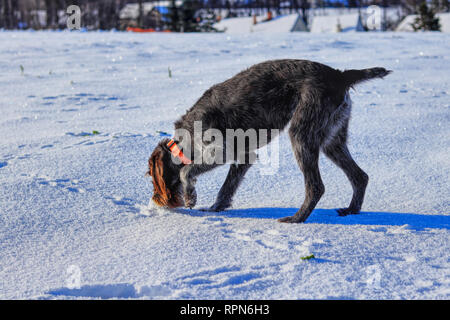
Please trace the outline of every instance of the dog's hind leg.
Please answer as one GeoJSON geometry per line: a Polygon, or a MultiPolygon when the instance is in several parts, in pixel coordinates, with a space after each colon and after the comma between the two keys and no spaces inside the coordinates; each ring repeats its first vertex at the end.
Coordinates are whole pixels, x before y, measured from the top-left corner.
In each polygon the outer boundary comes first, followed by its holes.
{"type": "Polygon", "coordinates": [[[336,165],[342,169],[350,181],[353,189],[353,196],[350,204],[348,208],[337,209],[340,216],[344,216],[350,214],[357,214],[360,212],[369,178],[367,174],[358,166],[351,156],[346,144],[347,126],[346,124],[332,141],[323,147],[323,150],[326,156],[332,160],[336,165]]]}
{"type": "Polygon", "coordinates": [[[289,133],[295,156],[299,166],[304,175],[305,191],[305,198],[303,204],[294,216],[279,219],[280,222],[295,223],[304,222],[308,218],[323,194],[325,190],[320,174],[318,163],[319,159],[319,144],[314,138],[307,135],[293,123],[289,129],[289,133]]]}
{"type": "Polygon", "coordinates": [[[204,209],[207,211],[213,211],[217,212],[222,211],[231,206],[232,198],[238,188],[244,177],[251,165],[252,164],[231,164],[227,177],[218,194],[217,198],[215,202],[209,209],[204,209]]]}

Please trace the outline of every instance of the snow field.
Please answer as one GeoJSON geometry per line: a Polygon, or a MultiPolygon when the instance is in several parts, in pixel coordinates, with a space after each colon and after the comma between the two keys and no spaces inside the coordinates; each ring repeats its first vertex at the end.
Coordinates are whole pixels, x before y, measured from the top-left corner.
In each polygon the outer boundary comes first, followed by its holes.
{"type": "MultiPolygon", "coordinates": [[[[166,299],[448,299],[450,295],[449,194],[450,109],[449,62],[450,36],[443,34],[405,34],[401,33],[312,35],[300,33],[266,35],[154,34],[39,32],[0,32],[0,102],[2,112],[0,118],[0,298],[67,299],[101,298],[166,299]],[[351,197],[351,188],[343,173],[325,158],[321,156],[321,170],[326,192],[306,224],[293,225],[279,224],[276,218],[294,214],[304,198],[303,178],[294,159],[286,133],[280,137],[280,167],[277,175],[261,177],[258,166],[252,167],[239,190],[231,210],[212,214],[183,209],[169,211],[148,205],[152,190],[150,181],[145,175],[148,156],[161,138],[159,131],[172,132],[173,122],[193,104],[207,88],[258,62],[279,58],[298,58],[315,60],[340,69],[381,66],[395,71],[385,79],[365,83],[352,92],[353,108],[350,132],[350,149],[356,161],[371,176],[362,215],[339,217],[334,209],[347,205],[351,197]],[[301,260],[312,253],[316,259],[301,260]]],[[[212,204],[227,172],[224,166],[200,177],[197,186],[199,208],[212,204]]]]}

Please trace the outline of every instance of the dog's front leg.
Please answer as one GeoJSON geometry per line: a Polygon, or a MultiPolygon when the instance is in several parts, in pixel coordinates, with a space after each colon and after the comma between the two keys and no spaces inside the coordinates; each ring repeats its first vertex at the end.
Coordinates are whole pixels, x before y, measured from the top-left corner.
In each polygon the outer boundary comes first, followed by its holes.
{"type": "Polygon", "coordinates": [[[196,204],[197,198],[197,194],[195,188],[195,184],[197,180],[196,177],[201,174],[214,168],[218,164],[193,164],[193,163],[183,167],[180,171],[180,178],[184,195],[185,207],[188,208],[193,208],[196,204]]]}
{"type": "Polygon", "coordinates": [[[180,172],[180,178],[182,185],[185,207],[188,208],[193,208],[196,204],[197,199],[197,195],[195,187],[196,180],[194,176],[195,169],[193,163],[182,168],[180,172]]]}
{"type": "Polygon", "coordinates": [[[251,166],[251,164],[231,164],[229,172],[223,185],[220,190],[215,203],[208,209],[203,210],[217,212],[222,211],[231,206],[232,198],[238,188],[244,177],[246,173],[251,166]]]}

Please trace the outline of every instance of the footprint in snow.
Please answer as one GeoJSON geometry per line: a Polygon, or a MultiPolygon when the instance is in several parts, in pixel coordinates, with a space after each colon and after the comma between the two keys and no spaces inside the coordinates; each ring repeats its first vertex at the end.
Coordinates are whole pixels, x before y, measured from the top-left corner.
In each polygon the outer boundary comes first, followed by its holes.
{"type": "Polygon", "coordinates": [[[135,203],[135,200],[128,198],[116,195],[111,196],[113,197],[106,196],[105,198],[111,201],[116,205],[120,207],[124,208],[127,213],[143,213],[144,215],[148,215],[142,212],[142,207],[144,207],[140,205],[135,203]]]}
{"type": "MultiPolygon", "coordinates": [[[[253,268],[253,271],[243,270],[237,266],[233,266],[229,267],[227,266],[214,269],[205,270],[188,275],[177,278],[175,281],[179,282],[182,287],[200,286],[202,290],[214,289],[216,288],[240,286],[248,283],[252,283],[262,278],[263,274],[259,272],[257,268],[253,268]]],[[[264,270],[264,268],[259,268],[259,270],[264,270]]]]}
{"type": "Polygon", "coordinates": [[[62,296],[83,298],[108,299],[125,299],[148,298],[168,297],[171,293],[171,290],[164,286],[159,285],[153,286],[137,286],[133,284],[121,283],[123,284],[89,285],[85,285],[78,288],[69,288],[65,287],[48,291],[46,294],[50,296],[62,296]]]}
{"type": "Polygon", "coordinates": [[[203,224],[211,225],[217,227],[222,227],[224,228],[230,226],[230,224],[223,222],[223,218],[217,217],[208,217],[204,219],[203,224]]]}
{"type": "Polygon", "coordinates": [[[227,238],[233,238],[242,241],[255,243],[254,244],[268,250],[292,251],[293,250],[297,251],[300,256],[307,256],[324,246],[329,246],[328,242],[321,239],[312,239],[296,238],[292,239],[275,229],[270,229],[265,231],[255,230],[251,231],[247,229],[237,229],[225,228],[221,231],[225,234],[223,236],[227,238]]]}
{"type": "Polygon", "coordinates": [[[241,268],[237,266],[222,266],[224,267],[220,267],[213,269],[209,269],[196,272],[192,274],[182,276],[175,279],[177,281],[182,281],[184,282],[189,281],[196,278],[203,277],[207,277],[209,278],[219,276],[223,274],[229,274],[227,273],[237,272],[241,271],[241,268]]]}
{"type": "Polygon", "coordinates": [[[117,109],[122,110],[128,110],[141,109],[141,107],[139,106],[128,106],[130,107],[123,106],[125,107],[120,107],[117,109]]]}
{"type": "Polygon", "coordinates": [[[291,246],[289,242],[284,239],[284,236],[280,234],[277,230],[271,230],[265,231],[255,230],[251,231],[247,229],[236,229],[238,230],[230,229],[224,229],[223,232],[226,233],[225,237],[234,238],[238,240],[247,242],[251,242],[266,249],[289,250],[290,246],[291,246]]]}
{"type": "Polygon", "coordinates": [[[67,191],[74,193],[79,193],[81,194],[86,192],[86,189],[83,188],[79,186],[80,182],[79,180],[75,179],[53,179],[48,177],[42,176],[44,177],[37,177],[34,178],[35,180],[39,185],[55,187],[67,191]]]}

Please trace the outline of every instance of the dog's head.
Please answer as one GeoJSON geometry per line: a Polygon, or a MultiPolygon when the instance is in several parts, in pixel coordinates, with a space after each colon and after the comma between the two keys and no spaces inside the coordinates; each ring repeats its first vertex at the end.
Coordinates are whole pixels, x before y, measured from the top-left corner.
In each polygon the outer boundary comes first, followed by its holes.
{"type": "Polygon", "coordinates": [[[154,189],[154,193],[152,199],[158,206],[173,208],[183,206],[181,187],[181,182],[179,176],[179,168],[176,164],[172,162],[170,151],[167,146],[169,139],[164,139],[157,145],[149,159],[148,163],[149,169],[148,173],[152,178],[154,189]]]}

